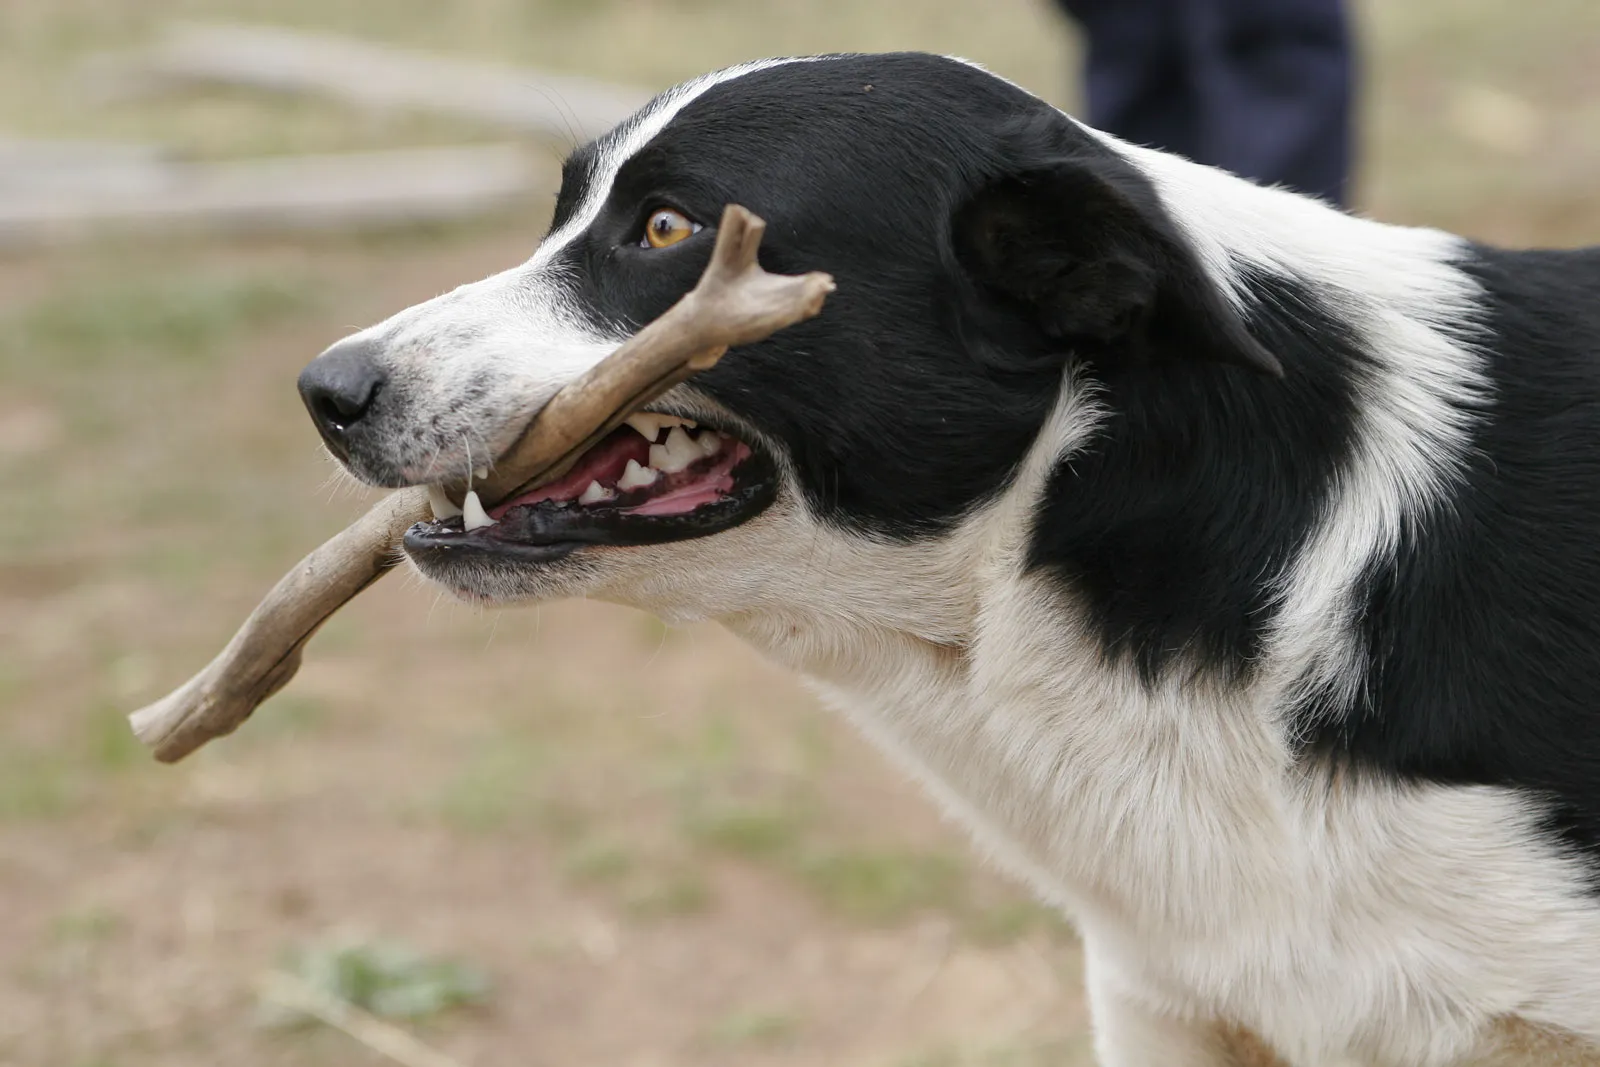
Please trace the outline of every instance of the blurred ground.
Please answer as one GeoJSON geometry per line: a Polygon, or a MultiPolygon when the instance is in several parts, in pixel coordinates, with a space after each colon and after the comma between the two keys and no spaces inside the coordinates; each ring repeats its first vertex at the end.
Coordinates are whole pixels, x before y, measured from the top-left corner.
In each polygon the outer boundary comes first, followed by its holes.
{"type": "MultiPolygon", "coordinates": [[[[79,1067],[381,1063],[333,1031],[265,1032],[252,1024],[255,980],[295,945],[345,930],[397,938],[483,966],[496,984],[489,1004],[420,1024],[419,1036],[464,1064],[1067,1065],[1088,1063],[1073,938],[1021,894],[982,872],[928,806],[786,678],[713,628],[668,629],[638,614],[584,603],[489,615],[444,603],[406,580],[384,582],[320,635],[299,680],[236,735],[175,768],[152,766],[127,735],[120,716],[198,668],[281,569],[364,506],[320,454],[291,386],[300,364],[346,330],[524,258],[542,231],[547,194],[516,215],[469,225],[291,242],[130,241],[0,260],[0,1065],[79,1067]]],[[[586,0],[208,0],[6,0],[0,7],[0,134],[160,139],[200,158],[454,142],[492,134],[435,119],[366,117],[316,103],[223,93],[103,107],[86,98],[75,75],[84,57],[141,41],[167,16],[239,17],[328,30],[656,86],[758,54],[913,47],[968,55],[1060,102],[1070,102],[1072,43],[1050,8],[1027,0],[586,0]]],[[[1571,244],[1600,240],[1600,7],[1587,0],[1508,6],[1500,0],[1369,0],[1361,10],[1368,49],[1363,210],[1390,221],[1443,225],[1490,241],[1571,244]]]]}

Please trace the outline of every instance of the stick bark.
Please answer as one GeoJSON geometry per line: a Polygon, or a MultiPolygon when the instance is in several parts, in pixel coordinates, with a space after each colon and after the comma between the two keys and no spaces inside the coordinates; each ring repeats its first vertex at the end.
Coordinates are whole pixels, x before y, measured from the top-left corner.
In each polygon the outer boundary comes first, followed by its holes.
{"type": "MultiPolygon", "coordinates": [[[[730,347],[752,343],[817,314],[834,287],[831,276],[818,272],[797,276],[768,275],[756,261],[765,223],[742,207],[729,205],[720,224],[710,262],[696,287],[587,373],[561,390],[536,414],[519,440],[497,462],[479,490],[488,506],[564,474],[581,454],[632,413],[686,378],[715,364],[730,347]]],[[[183,686],[129,717],[134,732],[162,762],[175,762],[212,739],[230,733],[297,672],[306,643],[330,616],[402,559],[399,541],[411,524],[431,518],[425,488],[417,487],[393,492],[357,522],[309,554],[274,586],[219,655],[183,686]]]]}

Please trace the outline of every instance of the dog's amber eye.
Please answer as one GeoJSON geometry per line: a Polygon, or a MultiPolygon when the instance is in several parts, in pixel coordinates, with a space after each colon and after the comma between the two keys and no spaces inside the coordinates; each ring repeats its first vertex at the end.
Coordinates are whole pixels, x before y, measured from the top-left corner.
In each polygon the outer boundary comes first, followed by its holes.
{"type": "Polygon", "coordinates": [[[654,248],[664,248],[682,241],[701,229],[700,225],[694,222],[678,211],[668,208],[656,209],[650,216],[645,228],[644,245],[654,248]]]}

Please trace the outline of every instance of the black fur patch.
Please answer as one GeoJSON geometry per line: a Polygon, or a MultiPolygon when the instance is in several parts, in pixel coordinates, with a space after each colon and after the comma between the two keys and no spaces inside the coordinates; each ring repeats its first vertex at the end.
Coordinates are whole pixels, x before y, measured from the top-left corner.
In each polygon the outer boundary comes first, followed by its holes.
{"type": "MultiPolygon", "coordinates": [[[[727,202],[741,203],[768,221],[760,259],[769,271],[831,271],[840,284],[821,316],[733,354],[694,384],[781,444],[813,508],[827,520],[901,539],[940,530],[999,489],[1031,443],[1056,394],[1063,360],[985,360],[1036,342],[1034,331],[993,310],[962,274],[952,249],[950,220],[958,204],[1001,166],[995,132],[1010,116],[1050,110],[1029,95],[966,65],[921,54],[847,57],[769,68],[712,88],[681,110],[664,131],[622,166],[599,217],[564,254],[580,305],[599,325],[635,328],[661,313],[695,282],[708,257],[716,220],[727,202]],[[663,204],[707,225],[707,230],[666,250],[638,248],[644,220],[663,204]]],[[[596,149],[589,148],[570,162],[565,183],[578,186],[588,179],[596,149]]],[[[560,201],[569,217],[578,197],[564,188],[560,201]]]]}
{"type": "Polygon", "coordinates": [[[1552,825],[1570,843],[1600,859],[1600,299],[1600,251],[1519,253],[1478,249],[1464,266],[1485,288],[1491,406],[1466,458],[1463,482],[1451,498],[1407,526],[1396,559],[1369,577],[1360,628],[1370,660],[1365,691],[1357,707],[1303,709],[1309,751],[1389,776],[1518,787],[1549,798],[1552,825]]]}
{"type": "MultiPolygon", "coordinates": [[[[939,532],[1004,487],[1056,399],[1064,370],[1079,340],[1134,362],[1214,334],[1206,357],[1270,363],[1202,278],[1141,175],[1089,134],[1034,97],[964,63],[918,54],[839,57],[760,70],[706,90],[621,168],[595,224],[563,253],[579,304],[601,326],[637,327],[662,312],[699,277],[714,235],[709,230],[663,251],[637,247],[645,219],[656,206],[671,206],[710,226],[729,201],[749,207],[769,222],[760,257],[769,271],[827,270],[840,285],[820,316],[727,358],[694,383],[782,444],[814,509],[826,519],[899,539],[939,532]],[[1077,252],[1109,246],[1106,222],[1119,238],[1114,268],[1096,260],[1068,272],[1046,312],[1028,299],[1006,299],[1005,263],[985,263],[971,223],[1004,198],[1007,226],[1031,221],[1077,252]],[[1046,214],[1006,190],[1049,175],[1045,196],[1104,189],[1099,205],[1054,204],[1046,214]],[[1185,320],[1175,311],[1199,304],[1207,314],[1185,320]]],[[[590,179],[595,148],[570,161],[564,182],[571,188],[590,179]]],[[[557,219],[571,216],[578,194],[564,187],[557,219]]]]}
{"type": "Polygon", "coordinates": [[[1253,301],[1248,328],[1285,368],[1281,380],[1238,368],[1167,357],[1145,365],[1097,358],[1090,367],[1110,414],[1097,440],[1055,470],[1035,532],[1031,562],[1059,573],[1082,597],[1109,657],[1129,656],[1149,678],[1181,659],[1240,678],[1258,655],[1271,611],[1270,584],[1303,543],[1325,507],[1333,477],[1350,454],[1355,406],[1354,390],[1366,368],[1358,342],[1303,281],[1258,274],[1247,277],[1253,301]]]}

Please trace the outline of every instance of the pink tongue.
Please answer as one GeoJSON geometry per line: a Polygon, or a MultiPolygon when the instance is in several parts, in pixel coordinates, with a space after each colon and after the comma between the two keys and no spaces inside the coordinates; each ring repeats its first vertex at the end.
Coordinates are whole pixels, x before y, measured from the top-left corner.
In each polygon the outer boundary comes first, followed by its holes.
{"type": "Polygon", "coordinates": [[[488,512],[492,518],[499,519],[511,507],[538,503],[545,500],[564,500],[577,499],[592,481],[598,481],[603,485],[613,485],[620,478],[630,458],[642,466],[648,464],[649,444],[641,435],[625,427],[609,435],[585,454],[574,468],[559,479],[513,500],[500,504],[488,512]]]}
{"type": "MultiPolygon", "coordinates": [[[[734,489],[733,469],[752,454],[745,443],[723,439],[721,451],[675,474],[660,474],[653,485],[645,489],[646,498],[622,509],[624,513],[646,517],[685,514],[705,504],[714,502],[734,489]]],[[[626,427],[614,432],[585,454],[574,469],[558,480],[492,508],[488,514],[498,521],[510,508],[548,501],[576,501],[592,482],[613,488],[631,460],[645,467],[648,463],[650,444],[640,435],[626,427]]],[[[623,492],[623,499],[638,499],[633,493],[623,492]]]]}
{"type": "Polygon", "coordinates": [[[627,513],[643,516],[655,516],[684,514],[703,504],[714,502],[733,488],[733,479],[730,472],[733,457],[729,456],[726,462],[719,462],[713,470],[698,478],[692,483],[651,498],[634,507],[627,509],[627,513]]]}

